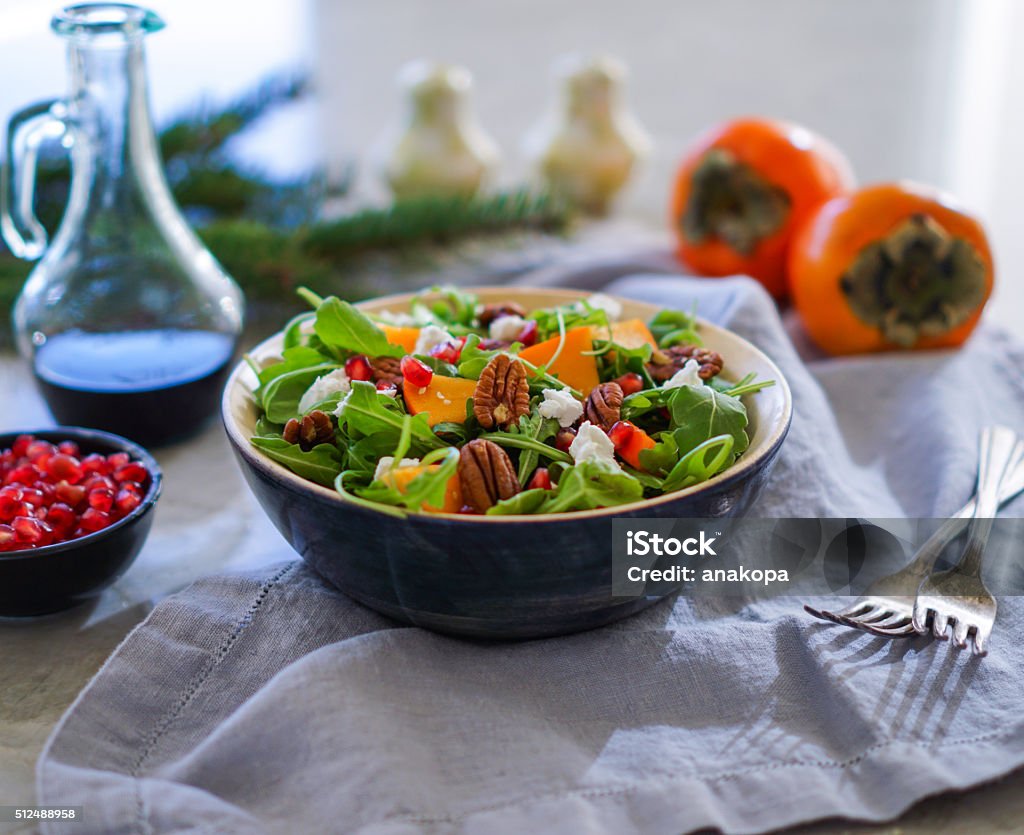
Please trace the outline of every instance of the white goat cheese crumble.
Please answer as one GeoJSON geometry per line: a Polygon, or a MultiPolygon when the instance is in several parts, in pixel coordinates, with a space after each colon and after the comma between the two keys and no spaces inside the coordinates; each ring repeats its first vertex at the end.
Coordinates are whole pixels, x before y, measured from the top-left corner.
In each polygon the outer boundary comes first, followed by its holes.
{"type": "Polygon", "coordinates": [[[543,389],[543,399],[538,408],[541,417],[557,419],[560,426],[564,428],[572,425],[583,413],[584,409],[583,404],[574,397],[567,391],[559,389],[543,389]]]}
{"type": "MultiPolygon", "coordinates": [[[[586,304],[592,309],[599,309],[604,311],[609,322],[616,322],[621,318],[622,312],[622,306],[617,300],[603,293],[594,293],[586,299],[586,304]]],[[[577,309],[583,311],[586,309],[582,303],[577,303],[577,309]]]]}
{"type": "Polygon", "coordinates": [[[489,338],[504,341],[513,341],[519,334],[525,325],[526,321],[523,317],[513,314],[509,314],[500,316],[491,322],[489,328],[489,338]]]}
{"type": "Polygon", "coordinates": [[[594,425],[589,421],[584,421],[579,428],[576,435],[569,448],[569,454],[577,464],[587,460],[611,465],[619,469],[619,465],[614,456],[614,444],[605,432],[599,427],[594,425]]]}
{"type": "Polygon", "coordinates": [[[418,324],[417,320],[411,315],[405,312],[395,312],[385,309],[374,314],[378,320],[386,324],[399,327],[412,327],[418,324]]]}
{"type": "Polygon", "coordinates": [[[681,369],[677,372],[663,384],[662,388],[667,389],[676,388],[684,386],[703,386],[704,382],[699,376],[700,364],[696,361],[692,359],[688,359],[681,369]]]}
{"type": "Polygon", "coordinates": [[[429,355],[430,350],[436,346],[447,342],[454,341],[454,337],[442,328],[432,324],[426,326],[421,329],[413,352],[414,354],[429,355]]]}
{"type": "Polygon", "coordinates": [[[299,412],[304,414],[313,408],[318,403],[337,393],[346,394],[350,389],[350,380],[344,369],[340,368],[325,375],[318,377],[303,394],[299,402],[299,412]]]}

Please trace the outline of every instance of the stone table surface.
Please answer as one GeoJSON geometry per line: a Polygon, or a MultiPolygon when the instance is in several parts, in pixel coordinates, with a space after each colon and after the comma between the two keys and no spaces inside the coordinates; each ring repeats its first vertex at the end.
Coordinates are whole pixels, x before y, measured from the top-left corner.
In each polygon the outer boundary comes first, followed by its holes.
{"type": "MultiPolygon", "coordinates": [[[[155,452],[165,474],[165,486],[150,538],[132,569],[93,605],[49,617],[24,621],[0,620],[0,805],[34,803],[34,765],[55,724],[125,635],[147,615],[157,601],[203,575],[257,566],[291,558],[295,555],[260,510],[242,480],[220,426],[214,423],[198,439],[155,452]]],[[[830,822],[799,828],[800,833],[878,832],[925,833],[1002,832],[1024,831],[1024,773],[1019,772],[995,784],[965,793],[924,800],[895,823],[877,826],[830,822]]],[[[0,416],[0,431],[40,428],[53,424],[24,366],[9,355],[0,355],[0,391],[6,408],[0,416]]],[[[31,827],[0,823],[0,833],[31,831],[31,827]]]]}

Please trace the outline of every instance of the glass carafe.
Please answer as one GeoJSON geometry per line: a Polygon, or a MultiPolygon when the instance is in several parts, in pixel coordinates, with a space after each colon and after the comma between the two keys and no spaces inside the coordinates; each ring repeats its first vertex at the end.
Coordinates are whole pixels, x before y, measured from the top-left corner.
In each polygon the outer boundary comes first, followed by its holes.
{"type": "Polygon", "coordinates": [[[52,20],[52,29],[67,39],[70,88],[67,98],[38,103],[14,115],[9,124],[0,217],[4,239],[17,256],[38,261],[14,307],[14,326],[19,350],[31,364],[41,390],[58,423],[100,428],[126,435],[146,444],[161,444],[193,434],[215,411],[242,326],[242,293],[188,226],[175,203],[164,175],[148,107],[143,40],[164,25],[152,11],[125,4],[86,4],[67,7],[52,20]],[[72,173],[67,208],[51,243],[32,210],[36,157],[43,140],[59,137],[70,152],[72,173]]]}

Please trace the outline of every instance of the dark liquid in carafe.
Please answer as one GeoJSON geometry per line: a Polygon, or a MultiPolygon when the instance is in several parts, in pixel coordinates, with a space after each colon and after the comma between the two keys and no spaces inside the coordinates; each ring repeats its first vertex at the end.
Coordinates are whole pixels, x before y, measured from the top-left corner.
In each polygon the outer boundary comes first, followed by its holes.
{"type": "Polygon", "coordinates": [[[217,410],[221,392],[235,349],[234,337],[215,332],[166,329],[102,334],[72,331],[50,337],[36,352],[34,369],[37,383],[53,415],[60,424],[96,428],[123,435],[145,445],[159,445],[186,438],[199,430],[217,410]]]}

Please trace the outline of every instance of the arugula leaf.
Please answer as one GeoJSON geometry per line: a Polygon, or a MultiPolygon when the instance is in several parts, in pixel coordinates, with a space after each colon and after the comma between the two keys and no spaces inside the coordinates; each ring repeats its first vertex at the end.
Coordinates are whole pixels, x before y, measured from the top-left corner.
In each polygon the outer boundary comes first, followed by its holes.
{"type": "Polygon", "coordinates": [[[733,450],[737,455],[747,448],[749,440],[745,430],[748,422],[747,411],[739,399],[717,391],[711,386],[682,386],[671,390],[667,405],[670,410],[673,436],[680,453],[688,452],[709,439],[724,434],[732,435],[734,442],[733,450]]]}
{"type": "Polygon", "coordinates": [[[488,350],[479,348],[481,337],[476,334],[470,334],[462,349],[458,369],[458,375],[465,378],[478,380],[483,370],[493,357],[502,352],[498,349],[488,350]]]}
{"type": "Polygon", "coordinates": [[[682,457],[665,478],[663,485],[664,492],[670,492],[705,481],[723,469],[733,460],[734,440],[732,435],[725,434],[708,439],[682,457]]]}
{"type": "MultiPolygon", "coordinates": [[[[402,432],[405,416],[393,398],[378,393],[372,383],[365,381],[353,381],[350,393],[339,407],[339,422],[345,424],[350,434],[354,431],[362,435],[385,433],[390,437],[392,446],[397,442],[402,432]]],[[[425,414],[412,416],[410,427],[414,448],[430,450],[443,447],[444,443],[435,435],[428,423],[425,414]]]]}
{"type": "Polygon", "coordinates": [[[482,439],[489,440],[503,447],[510,447],[522,450],[531,450],[536,452],[540,455],[556,461],[571,463],[572,459],[569,454],[533,438],[517,433],[497,431],[499,432],[484,433],[478,436],[482,439]]]}
{"type": "Polygon", "coordinates": [[[654,447],[640,450],[639,455],[639,461],[645,471],[651,473],[666,474],[675,466],[679,459],[679,450],[673,434],[663,431],[654,447]]]}
{"type": "Polygon", "coordinates": [[[305,392],[319,377],[335,370],[338,366],[333,363],[322,363],[312,366],[302,367],[279,374],[270,379],[260,393],[260,398],[267,417],[271,422],[282,424],[299,415],[299,402],[305,392]]]}
{"type": "Polygon", "coordinates": [[[500,500],[486,511],[486,515],[523,515],[539,513],[543,504],[551,497],[552,491],[540,488],[523,491],[507,499],[500,500]]]}
{"type": "Polygon", "coordinates": [[[688,314],[678,310],[670,310],[666,309],[658,312],[649,323],[649,328],[659,346],[665,348],[680,343],[702,345],[703,343],[697,330],[695,314],[688,314]]]}
{"type": "Polygon", "coordinates": [[[327,345],[348,351],[373,357],[385,356],[400,357],[406,353],[402,347],[389,343],[385,334],[373,321],[349,303],[332,296],[324,300],[316,310],[315,333],[327,345]]]}
{"type": "Polygon", "coordinates": [[[563,473],[554,492],[555,496],[543,505],[537,512],[552,513],[614,506],[640,500],[643,496],[643,487],[637,479],[613,465],[590,461],[583,461],[568,469],[563,473]]]}
{"type": "Polygon", "coordinates": [[[379,480],[375,481],[367,488],[355,488],[356,495],[378,503],[401,506],[411,510],[420,510],[424,504],[440,509],[444,503],[449,480],[456,474],[460,454],[457,449],[451,447],[439,452],[442,459],[438,466],[429,457],[424,459],[425,466],[422,472],[410,481],[403,493],[379,480]]]}
{"type": "Polygon", "coordinates": [[[441,325],[460,325],[467,328],[471,327],[476,314],[478,298],[474,293],[462,290],[452,285],[435,285],[417,293],[412,302],[412,307],[424,310],[432,321],[441,325]]]}
{"type": "MultiPolygon", "coordinates": [[[[559,425],[557,420],[543,417],[538,413],[531,413],[521,417],[517,426],[512,429],[524,437],[543,443],[557,434],[559,425]]],[[[523,449],[519,457],[518,466],[518,478],[521,486],[525,485],[538,464],[540,453],[536,448],[523,449]]]]}
{"type": "Polygon", "coordinates": [[[251,443],[269,457],[283,464],[299,476],[326,486],[333,486],[335,480],[342,470],[343,454],[333,444],[320,444],[307,451],[302,450],[298,445],[289,443],[280,437],[253,437],[251,443]]]}
{"type": "Polygon", "coordinates": [[[283,346],[285,350],[301,345],[304,337],[303,326],[315,318],[315,313],[308,311],[297,315],[290,320],[284,329],[283,346]]]}

